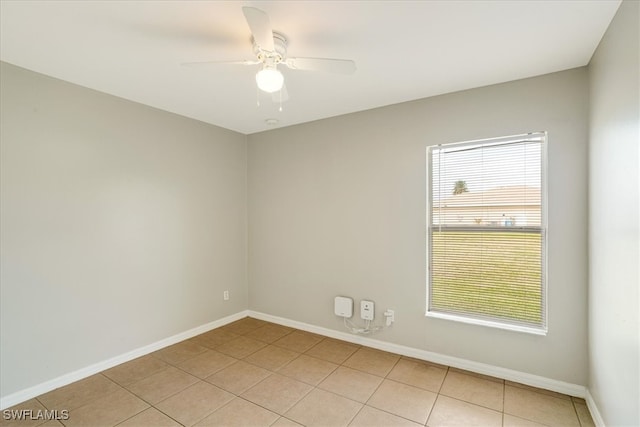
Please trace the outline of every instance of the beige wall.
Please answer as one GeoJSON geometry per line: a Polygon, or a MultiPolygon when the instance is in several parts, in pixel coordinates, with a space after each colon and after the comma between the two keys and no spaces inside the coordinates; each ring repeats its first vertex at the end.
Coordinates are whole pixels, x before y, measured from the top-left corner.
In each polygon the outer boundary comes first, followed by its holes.
{"type": "Polygon", "coordinates": [[[333,296],[340,294],[375,300],[377,317],[386,308],[396,308],[396,323],[378,339],[579,384],[586,384],[586,252],[586,157],[586,71],[581,69],[397,105],[249,136],[249,195],[245,193],[247,137],[2,64],[2,346],[3,396],[248,308],[341,331],[341,321],[332,314],[333,296]],[[533,130],[549,130],[550,216],[549,276],[550,294],[549,336],[543,337],[425,318],[425,148],[428,144],[516,134],[533,130]],[[249,247],[246,243],[247,195],[250,202],[249,247]],[[224,304],[220,295],[229,288],[232,300],[224,304]],[[246,249],[249,253],[249,287],[246,278],[246,249]]]}
{"type": "Polygon", "coordinates": [[[590,64],[590,108],[589,247],[589,389],[606,425],[611,426],[640,426],[640,57],[640,2],[626,0],[622,4],[600,44],[590,64]]]}
{"type": "Polygon", "coordinates": [[[378,320],[386,307],[396,309],[396,324],[376,337],[382,340],[577,384],[587,384],[587,115],[588,103],[587,70],[582,68],[524,80],[425,99],[248,136],[249,250],[249,309],[343,332],[342,319],[333,315],[333,299],[337,294],[375,301],[378,320]],[[549,223],[549,334],[538,336],[425,317],[425,206],[426,145],[519,134],[532,131],[548,131],[549,223]]]}
{"type": "Polygon", "coordinates": [[[246,136],[35,74],[3,63],[1,70],[1,209],[0,351],[1,393],[3,397],[240,311],[247,308],[246,253],[246,136]],[[222,292],[229,289],[232,300],[223,303],[222,292]]]}

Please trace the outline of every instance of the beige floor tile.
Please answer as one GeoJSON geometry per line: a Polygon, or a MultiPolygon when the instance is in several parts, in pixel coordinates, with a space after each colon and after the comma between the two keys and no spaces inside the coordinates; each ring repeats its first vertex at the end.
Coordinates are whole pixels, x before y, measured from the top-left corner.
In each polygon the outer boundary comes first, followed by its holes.
{"type": "Polygon", "coordinates": [[[383,378],[360,371],[342,366],[340,366],[317,386],[320,388],[360,402],[365,403],[382,383],[383,378]]]}
{"type": "Polygon", "coordinates": [[[260,382],[272,374],[268,370],[256,366],[243,361],[239,361],[231,365],[206,378],[205,381],[217,386],[234,394],[238,395],[260,382]]]}
{"type": "Polygon", "coordinates": [[[491,381],[497,382],[503,384],[505,383],[505,380],[491,376],[473,372],[457,368],[451,367],[447,368],[451,373],[451,371],[463,374],[472,376],[491,381]]]}
{"type": "Polygon", "coordinates": [[[51,420],[39,426],[42,427],[64,427],[64,424],[61,422],[57,420],[51,420]]]}
{"type": "Polygon", "coordinates": [[[243,359],[248,362],[272,371],[277,370],[291,361],[298,357],[300,353],[296,352],[272,345],[269,345],[243,359]]]}
{"type": "Polygon", "coordinates": [[[430,364],[417,361],[409,360],[403,358],[399,360],[388,375],[387,378],[437,393],[440,389],[445,378],[447,370],[430,364]]]}
{"type": "Polygon", "coordinates": [[[503,414],[503,427],[548,427],[543,424],[540,424],[533,421],[528,420],[511,415],[507,414],[503,414]]]}
{"type": "Polygon", "coordinates": [[[286,412],[285,416],[305,426],[330,426],[334,427],[347,426],[363,406],[362,404],[326,391],[318,389],[314,389],[288,411],[286,412]]]}
{"type": "Polygon", "coordinates": [[[62,410],[64,409],[71,410],[76,408],[121,389],[121,387],[101,374],[97,374],[39,396],[38,399],[48,410],[62,410]]]}
{"type": "Polygon", "coordinates": [[[125,387],[147,377],[164,369],[168,366],[165,362],[151,355],[146,355],[122,364],[102,372],[102,374],[119,384],[125,387]]]}
{"type": "Polygon", "coordinates": [[[312,387],[306,384],[278,374],[273,374],[264,380],[243,393],[242,397],[260,406],[282,415],[306,395],[311,391],[312,387]]]}
{"type": "Polygon", "coordinates": [[[415,358],[407,356],[401,356],[401,359],[415,362],[420,363],[424,363],[432,366],[438,368],[447,370],[452,368],[448,367],[450,366],[440,364],[422,359],[415,358]]]}
{"type": "Polygon", "coordinates": [[[278,373],[308,384],[316,386],[336,369],[338,365],[327,361],[308,356],[303,354],[280,369],[278,373]]]}
{"type": "Polygon", "coordinates": [[[385,380],[367,402],[368,405],[391,413],[421,424],[425,423],[436,399],[437,394],[432,392],[390,380],[385,380]]]}
{"type": "Polygon", "coordinates": [[[215,329],[208,332],[199,335],[188,340],[199,345],[204,346],[211,349],[215,349],[219,346],[227,342],[239,337],[240,335],[227,331],[223,329],[215,329]]]}
{"type": "Polygon", "coordinates": [[[441,394],[457,399],[499,411],[503,410],[504,386],[502,383],[450,370],[448,373],[440,390],[441,394]]]}
{"type": "Polygon", "coordinates": [[[356,351],[360,348],[360,346],[342,341],[331,339],[324,339],[306,352],[305,354],[318,358],[334,363],[339,364],[343,363],[347,359],[356,351]]]}
{"type": "Polygon", "coordinates": [[[71,410],[69,414],[69,419],[64,421],[65,426],[71,427],[76,426],[90,426],[94,427],[105,426],[113,426],[141,412],[149,407],[149,405],[125,389],[120,389],[114,392],[76,409],[71,410]]]}
{"type": "Polygon", "coordinates": [[[127,389],[151,404],[157,403],[173,395],[198,382],[198,378],[193,376],[173,367],[168,368],[150,376],[127,387],[127,389]]]}
{"type": "Polygon", "coordinates": [[[279,415],[265,409],[241,398],[235,398],[223,407],[217,410],[195,425],[200,426],[209,426],[242,427],[249,426],[254,427],[271,426],[279,417],[279,415]]]}
{"type": "Polygon", "coordinates": [[[450,426],[471,427],[475,426],[482,427],[502,427],[502,412],[496,411],[444,396],[439,395],[427,422],[427,426],[432,427],[450,426]]]}
{"type": "Polygon", "coordinates": [[[547,395],[552,396],[566,400],[572,400],[571,396],[560,393],[531,386],[506,380],[505,384],[510,386],[519,388],[547,395]]]}
{"type": "Polygon", "coordinates": [[[371,374],[383,377],[387,375],[393,368],[400,358],[400,356],[366,347],[362,347],[356,351],[353,355],[346,360],[343,364],[345,366],[360,370],[371,374]]]}
{"type": "Polygon", "coordinates": [[[181,424],[156,409],[151,407],[119,424],[118,427],[181,427],[181,424]]]}
{"type": "MultiPolygon", "coordinates": [[[[5,427],[30,427],[39,426],[45,423],[46,419],[38,415],[47,410],[38,400],[34,398],[14,406],[7,408],[2,411],[0,418],[0,426],[5,427]]],[[[64,413],[60,412],[58,414],[62,417],[64,417],[64,413]]]]}
{"type": "Polygon", "coordinates": [[[372,407],[364,406],[354,419],[349,425],[351,427],[416,427],[423,425],[372,407]]]}
{"type": "Polygon", "coordinates": [[[244,335],[270,323],[261,320],[249,317],[244,318],[239,320],[231,323],[220,328],[239,335],[244,335]]]}
{"type": "Polygon", "coordinates": [[[587,403],[580,403],[574,400],[574,406],[576,410],[580,423],[582,427],[595,427],[595,424],[593,420],[590,412],[586,404],[587,403]]]}
{"type": "Polygon", "coordinates": [[[273,344],[287,349],[301,353],[305,352],[323,340],[321,336],[303,331],[296,330],[274,342],[273,344]]]}
{"type": "Polygon", "coordinates": [[[544,424],[552,425],[575,426],[579,426],[579,421],[571,400],[540,393],[523,388],[505,385],[504,412],[522,418],[544,424]]]}
{"type": "Polygon", "coordinates": [[[172,365],[177,365],[188,359],[196,356],[206,351],[207,348],[189,340],[187,340],[167,347],[153,353],[154,356],[172,365]]]}
{"type": "Polygon", "coordinates": [[[159,410],[186,426],[190,426],[206,417],[214,411],[233,399],[234,395],[206,382],[199,382],[174,395],[156,405],[159,410]]]}
{"type": "Polygon", "coordinates": [[[277,340],[294,331],[294,329],[287,327],[279,325],[273,324],[267,324],[263,326],[250,332],[245,335],[246,337],[255,339],[269,343],[272,343],[277,340]]]}
{"type": "Polygon", "coordinates": [[[242,359],[268,345],[267,343],[242,336],[239,337],[220,345],[215,349],[218,351],[238,359],[242,359]]]}
{"type": "Polygon", "coordinates": [[[183,370],[199,378],[205,378],[222,369],[236,362],[237,359],[214,350],[208,350],[179,364],[178,367],[183,370]]]}
{"type": "Polygon", "coordinates": [[[273,425],[272,423],[272,427],[302,427],[301,425],[285,417],[280,417],[273,425]]]}

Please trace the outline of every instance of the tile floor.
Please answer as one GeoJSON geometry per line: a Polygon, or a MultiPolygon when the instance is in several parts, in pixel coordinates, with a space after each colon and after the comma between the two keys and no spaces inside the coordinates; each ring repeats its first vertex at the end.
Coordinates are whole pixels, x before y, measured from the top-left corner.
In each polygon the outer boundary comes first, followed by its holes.
{"type": "Polygon", "coordinates": [[[0,426],[151,426],[409,426],[594,426],[584,400],[372,349],[251,318],[245,318],[45,394],[10,409],[31,411],[28,418],[37,418],[38,411],[68,410],[68,419],[56,421],[32,420],[0,420],[0,426]]]}

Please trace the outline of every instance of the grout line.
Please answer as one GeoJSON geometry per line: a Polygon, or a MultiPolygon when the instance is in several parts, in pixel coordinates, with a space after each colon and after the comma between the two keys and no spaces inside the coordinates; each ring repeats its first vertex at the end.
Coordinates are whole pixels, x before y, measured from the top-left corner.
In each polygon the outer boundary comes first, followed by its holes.
{"type": "Polygon", "coordinates": [[[425,422],[425,426],[428,423],[430,418],[441,395],[441,393],[440,393],[450,371],[450,367],[448,366],[447,366],[445,371],[445,375],[436,393],[436,398],[427,416],[427,418],[425,422]]]}
{"type": "Polygon", "coordinates": [[[431,416],[432,415],[436,405],[438,402],[438,401],[442,395],[438,393],[430,410],[429,409],[429,413],[425,422],[425,426],[427,425],[431,416]]]}
{"type": "Polygon", "coordinates": [[[440,394],[444,384],[450,372],[450,367],[447,367],[445,371],[445,374],[443,379],[439,387],[438,388],[437,394],[440,394]]]}
{"type": "Polygon", "coordinates": [[[152,408],[161,413],[169,418],[174,421],[181,426],[184,426],[184,424],[183,424],[174,418],[170,415],[166,413],[159,408],[154,405],[153,404],[152,408]]]}
{"type": "Polygon", "coordinates": [[[583,427],[584,427],[577,410],[576,403],[573,398],[571,400],[573,409],[578,421],[578,424],[583,427]]]}
{"type": "Polygon", "coordinates": [[[504,427],[505,417],[505,411],[506,391],[506,381],[503,380],[502,383],[502,421],[504,427]]]}
{"type": "Polygon", "coordinates": [[[363,402],[357,402],[360,403],[362,406],[360,408],[356,413],[349,421],[347,425],[348,426],[350,426],[353,422],[363,410],[368,405],[361,403],[363,402]]]}

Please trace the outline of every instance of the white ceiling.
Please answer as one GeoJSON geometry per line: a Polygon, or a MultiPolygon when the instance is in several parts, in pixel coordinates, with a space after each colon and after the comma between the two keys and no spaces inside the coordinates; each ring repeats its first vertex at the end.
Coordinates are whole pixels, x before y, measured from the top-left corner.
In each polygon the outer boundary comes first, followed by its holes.
{"type": "Polygon", "coordinates": [[[620,4],[619,0],[393,1],[0,1],[0,50],[1,60],[67,81],[247,134],[273,128],[265,119],[278,118],[277,128],[425,97],[539,75],[586,65],[620,4]],[[242,5],[258,7],[269,14],[273,28],[289,37],[288,56],[352,59],[358,64],[355,75],[340,75],[283,69],[289,97],[281,113],[268,95],[262,95],[259,108],[256,104],[257,93],[254,76],[258,66],[223,65],[194,69],[179,65],[191,61],[254,59],[248,27],[242,12],[242,5]]]}

